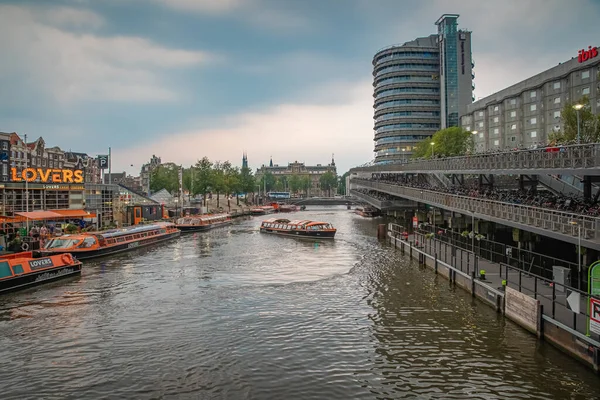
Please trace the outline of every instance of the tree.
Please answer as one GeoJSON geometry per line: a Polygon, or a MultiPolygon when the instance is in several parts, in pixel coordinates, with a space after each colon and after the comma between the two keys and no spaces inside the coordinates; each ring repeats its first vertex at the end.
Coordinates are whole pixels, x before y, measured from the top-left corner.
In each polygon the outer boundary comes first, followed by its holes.
{"type": "Polygon", "coordinates": [[[290,191],[292,194],[296,194],[298,191],[302,189],[302,178],[295,174],[289,178],[288,183],[290,191]]]}
{"type": "Polygon", "coordinates": [[[319,179],[319,182],[322,190],[327,190],[328,194],[328,197],[331,197],[331,189],[337,186],[337,176],[333,173],[331,171],[327,171],[327,172],[321,175],[319,179]]]}
{"type": "Polygon", "coordinates": [[[212,185],[213,183],[212,189],[216,192],[217,196],[217,208],[221,207],[220,206],[220,194],[226,191],[225,169],[228,168],[226,164],[219,161],[216,161],[213,166],[213,178],[212,185]]]}
{"type": "Polygon", "coordinates": [[[207,194],[212,187],[213,183],[213,169],[212,171],[213,164],[206,156],[196,163],[194,170],[194,191],[198,194],[202,193],[204,200],[204,205],[206,208],[207,202],[207,194]]]}
{"type": "Polygon", "coordinates": [[[340,177],[339,178],[337,189],[338,194],[343,195],[347,194],[346,193],[346,178],[350,175],[350,171],[349,171],[345,173],[340,177]]]}
{"type": "Polygon", "coordinates": [[[151,172],[150,187],[151,191],[154,192],[165,189],[171,194],[179,190],[179,166],[173,163],[166,163],[160,165],[153,169],[152,174],[151,172]]]}
{"type": "Polygon", "coordinates": [[[259,181],[261,189],[263,189],[264,191],[265,185],[265,181],[266,183],[266,192],[270,191],[274,188],[275,184],[275,180],[276,180],[272,173],[268,172],[265,172],[261,177],[260,181],[259,181]]]}
{"type": "Polygon", "coordinates": [[[247,167],[242,167],[240,173],[241,187],[241,191],[247,194],[247,193],[254,192],[256,185],[256,181],[251,169],[247,167]]]}
{"type": "Polygon", "coordinates": [[[302,185],[300,186],[305,190],[305,194],[307,198],[308,197],[309,191],[312,185],[312,181],[310,176],[308,175],[303,177],[302,176],[301,181],[302,185]]]}
{"type": "Polygon", "coordinates": [[[589,98],[586,96],[576,103],[567,102],[561,112],[561,117],[563,129],[559,131],[553,131],[549,136],[549,142],[553,144],[563,144],[576,143],[577,139],[578,124],[577,121],[579,112],[579,121],[580,143],[590,143],[597,142],[600,138],[600,116],[592,113],[589,102],[589,98]],[[583,107],[578,111],[574,108],[575,104],[581,104],[583,107]]]}
{"type": "Polygon", "coordinates": [[[468,151],[472,151],[473,147],[473,140],[472,133],[459,127],[451,127],[436,132],[431,138],[424,139],[418,143],[412,157],[419,158],[431,158],[433,154],[435,156],[447,157],[465,155],[468,151]]]}
{"type": "Polygon", "coordinates": [[[283,191],[283,190],[285,186],[283,185],[285,185],[282,179],[283,178],[276,178],[274,186],[274,189],[277,191],[283,191]]]}

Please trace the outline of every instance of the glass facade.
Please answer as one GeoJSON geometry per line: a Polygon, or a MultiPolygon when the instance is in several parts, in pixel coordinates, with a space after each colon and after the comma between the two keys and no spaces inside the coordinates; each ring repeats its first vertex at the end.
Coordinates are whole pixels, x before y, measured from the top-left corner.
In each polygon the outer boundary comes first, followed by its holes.
{"type": "Polygon", "coordinates": [[[459,93],[458,70],[458,51],[457,47],[458,39],[457,35],[458,33],[458,15],[445,15],[438,22],[438,31],[440,47],[440,72],[442,91],[441,90],[442,102],[442,118],[444,118],[443,127],[459,126],[459,93]]]}
{"type": "Polygon", "coordinates": [[[389,47],[377,53],[373,59],[375,126],[375,164],[394,162],[406,162],[412,155],[416,144],[439,130],[440,124],[440,96],[438,48],[436,34],[431,36],[417,39],[400,46],[389,47]]]}

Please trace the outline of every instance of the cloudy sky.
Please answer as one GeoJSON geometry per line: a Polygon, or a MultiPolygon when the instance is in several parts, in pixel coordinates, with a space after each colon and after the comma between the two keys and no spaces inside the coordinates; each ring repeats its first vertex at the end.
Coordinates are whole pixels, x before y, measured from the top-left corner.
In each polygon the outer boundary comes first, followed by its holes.
{"type": "Polygon", "coordinates": [[[459,27],[473,31],[476,97],[485,96],[577,55],[577,50],[593,43],[599,34],[600,0],[507,0],[500,1],[456,0],[72,0],[0,1],[0,131],[26,133],[31,139],[42,135],[48,144],[93,155],[105,153],[110,145],[113,150],[113,171],[139,172],[139,167],[153,155],[187,166],[206,155],[212,160],[229,160],[239,166],[243,150],[247,151],[251,167],[258,167],[272,158],[278,165],[297,160],[312,164],[329,162],[334,152],[339,174],[373,158],[372,57],[379,48],[435,33],[434,23],[442,13],[460,13],[459,27]]]}

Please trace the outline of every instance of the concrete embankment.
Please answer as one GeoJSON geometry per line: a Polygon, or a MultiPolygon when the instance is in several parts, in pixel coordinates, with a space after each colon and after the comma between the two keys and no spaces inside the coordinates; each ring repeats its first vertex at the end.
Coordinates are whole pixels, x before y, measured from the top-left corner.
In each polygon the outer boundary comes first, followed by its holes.
{"type": "Polygon", "coordinates": [[[467,291],[540,339],[545,340],[595,370],[597,374],[600,370],[600,343],[596,334],[588,335],[588,305],[590,300],[586,293],[569,288],[519,269],[500,263],[493,263],[456,246],[419,234],[403,237],[394,224],[388,224],[387,229],[387,238],[394,247],[434,270],[438,274],[467,291]]]}

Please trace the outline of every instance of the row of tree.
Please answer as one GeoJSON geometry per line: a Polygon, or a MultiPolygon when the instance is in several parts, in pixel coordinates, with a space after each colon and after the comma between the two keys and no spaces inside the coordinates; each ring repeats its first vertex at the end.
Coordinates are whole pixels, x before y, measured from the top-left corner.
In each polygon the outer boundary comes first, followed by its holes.
{"type": "MultiPolygon", "coordinates": [[[[595,143],[600,142],[600,115],[592,113],[588,98],[584,97],[580,102],[574,103],[567,102],[561,111],[562,129],[551,132],[548,137],[548,144],[552,145],[561,144],[571,144],[576,143],[579,131],[580,143],[595,143]],[[579,103],[579,111],[573,106],[579,103]]],[[[414,158],[447,157],[464,155],[474,151],[474,142],[472,133],[459,127],[451,127],[437,132],[431,137],[426,138],[417,144],[413,154],[414,158]]]]}
{"type": "MultiPolygon", "coordinates": [[[[240,168],[232,165],[229,161],[222,162],[218,161],[212,162],[205,156],[195,164],[182,170],[182,183],[183,189],[191,197],[198,195],[203,195],[205,200],[208,193],[227,194],[253,193],[257,191],[288,191],[295,194],[302,191],[307,195],[312,185],[311,176],[301,176],[297,175],[277,177],[268,172],[258,179],[254,176],[251,169],[247,167],[240,168]]],[[[182,167],[173,163],[166,163],[160,165],[153,170],[150,177],[150,191],[155,192],[164,189],[173,194],[179,192],[179,173],[182,167]]],[[[321,189],[328,191],[329,197],[338,184],[338,177],[330,171],[320,176],[319,183],[321,189]]]]}

